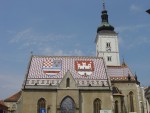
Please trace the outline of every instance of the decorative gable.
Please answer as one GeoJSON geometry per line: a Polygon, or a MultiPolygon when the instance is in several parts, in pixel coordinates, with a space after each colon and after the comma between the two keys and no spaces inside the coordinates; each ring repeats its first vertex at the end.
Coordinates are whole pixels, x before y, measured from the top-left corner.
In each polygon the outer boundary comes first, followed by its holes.
{"type": "Polygon", "coordinates": [[[77,86],[76,82],[73,77],[69,70],[67,72],[60,83],[58,87],[59,90],[59,88],[62,89],[77,89],[77,86]]]}

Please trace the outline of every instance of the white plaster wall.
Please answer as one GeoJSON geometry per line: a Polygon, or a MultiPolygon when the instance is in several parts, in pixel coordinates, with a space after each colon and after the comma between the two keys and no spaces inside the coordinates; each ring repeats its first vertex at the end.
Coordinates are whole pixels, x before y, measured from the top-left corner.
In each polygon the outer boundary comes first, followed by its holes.
{"type": "Polygon", "coordinates": [[[118,43],[118,36],[116,35],[111,35],[113,36],[109,35],[98,35],[96,45],[96,56],[100,57],[104,57],[106,64],[107,65],[119,66],[120,64],[119,52],[118,43]],[[109,42],[111,43],[111,51],[107,51],[106,48],[106,43],[109,42]],[[112,57],[112,61],[107,61],[107,56],[111,56],[112,57]]]}

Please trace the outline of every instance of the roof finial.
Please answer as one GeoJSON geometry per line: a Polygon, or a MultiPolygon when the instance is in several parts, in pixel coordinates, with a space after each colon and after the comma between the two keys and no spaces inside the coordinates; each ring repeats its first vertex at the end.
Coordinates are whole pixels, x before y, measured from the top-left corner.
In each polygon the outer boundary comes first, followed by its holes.
{"type": "Polygon", "coordinates": [[[33,55],[33,51],[30,52],[31,56],[33,55]]]}
{"type": "Polygon", "coordinates": [[[125,61],[123,56],[123,60],[122,65],[123,67],[127,66],[125,62],[125,61]]]}
{"type": "Polygon", "coordinates": [[[137,75],[135,71],[135,79],[137,82],[137,75]]]}
{"type": "Polygon", "coordinates": [[[102,0],[103,4],[103,10],[105,10],[105,0],[102,0]]]}

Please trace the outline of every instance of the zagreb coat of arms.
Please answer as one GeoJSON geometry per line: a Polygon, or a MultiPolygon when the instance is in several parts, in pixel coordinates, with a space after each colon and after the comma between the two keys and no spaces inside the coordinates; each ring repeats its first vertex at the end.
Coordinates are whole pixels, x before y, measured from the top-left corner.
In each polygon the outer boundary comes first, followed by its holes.
{"type": "Polygon", "coordinates": [[[93,61],[75,61],[75,70],[81,75],[87,77],[85,76],[89,76],[93,73],[94,69],[94,65],[93,61]]]}

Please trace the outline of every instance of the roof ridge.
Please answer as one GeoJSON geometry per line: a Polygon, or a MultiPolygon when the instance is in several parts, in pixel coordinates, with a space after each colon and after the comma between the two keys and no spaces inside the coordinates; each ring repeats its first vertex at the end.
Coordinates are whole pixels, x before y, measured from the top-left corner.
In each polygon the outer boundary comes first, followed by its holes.
{"type": "Polygon", "coordinates": [[[44,56],[40,55],[32,55],[32,57],[58,57],[56,58],[61,57],[68,58],[66,57],[75,58],[73,57],[84,58],[82,57],[87,58],[92,58],[103,59],[103,57],[91,56],[48,56],[42,55],[44,56]]]}

